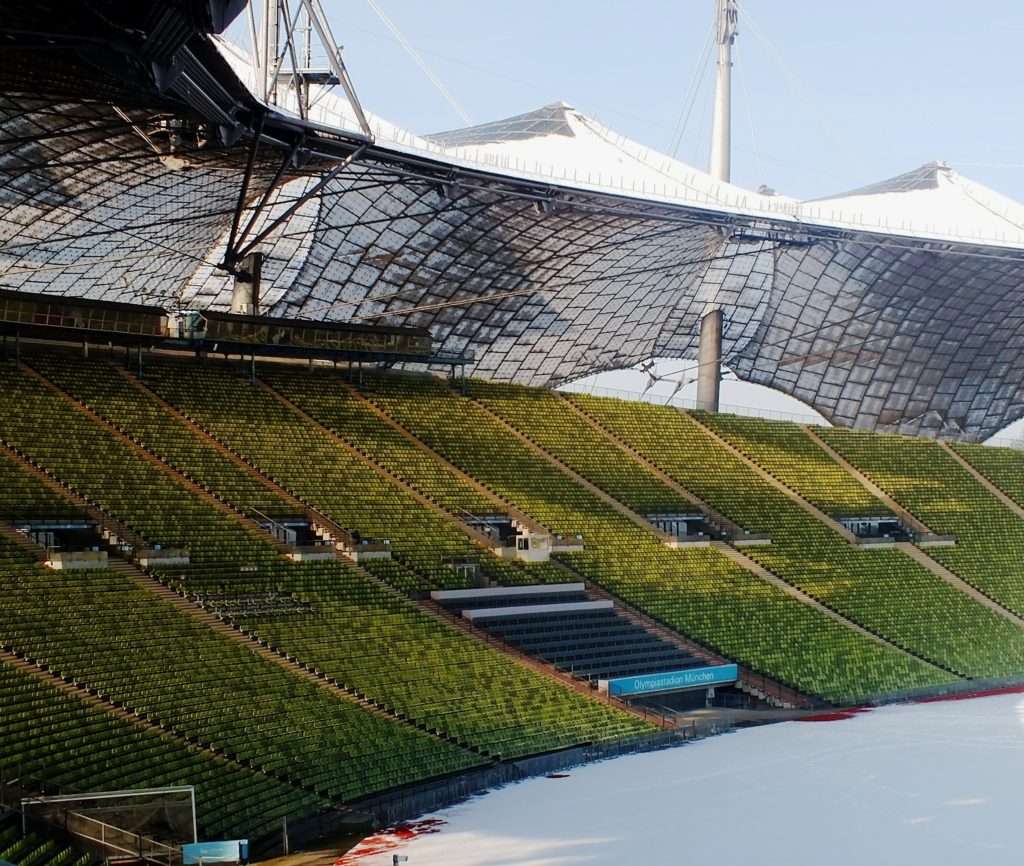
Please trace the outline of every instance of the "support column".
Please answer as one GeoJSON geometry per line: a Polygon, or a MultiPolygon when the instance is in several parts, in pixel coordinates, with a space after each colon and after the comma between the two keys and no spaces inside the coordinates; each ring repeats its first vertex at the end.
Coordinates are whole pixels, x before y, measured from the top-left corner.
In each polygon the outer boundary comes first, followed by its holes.
{"type": "Polygon", "coordinates": [[[238,262],[234,277],[230,311],[234,313],[257,316],[259,312],[260,288],[263,252],[254,252],[245,256],[238,262]]]}
{"type": "Polygon", "coordinates": [[[722,331],[723,315],[721,309],[715,309],[702,316],[698,354],[697,408],[704,411],[715,413],[719,408],[722,354],[722,331]]]}

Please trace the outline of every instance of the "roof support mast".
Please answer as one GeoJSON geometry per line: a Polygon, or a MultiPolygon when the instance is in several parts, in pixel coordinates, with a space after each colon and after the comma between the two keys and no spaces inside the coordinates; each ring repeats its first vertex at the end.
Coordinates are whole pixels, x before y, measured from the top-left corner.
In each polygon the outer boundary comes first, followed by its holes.
{"type": "MultiPolygon", "coordinates": [[[[709,173],[718,181],[729,182],[731,174],[731,119],[732,49],[737,33],[738,10],[736,0],[716,0],[715,34],[718,50],[716,68],[716,84],[712,128],[709,173]]],[[[697,407],[708,412],[717,412],[720,404],[722,353],[723,311],[715,304],[708,304],[701,320],[698,354],[697,389],[697,407]]]]}
{"type": "Polygon", "coordinates": [[[261,0],[259,27],[253,11],[258,0],[251,0],[249,21],[259,97],[271,110],[276,107],[297,112],[306,121],[315,101],[312,97],[312,87],[328,89],[341,84],[362,132],[363,141],[358,144],[314,185],[299,193],[285,213],[269,220],[252,241],[247,239],[270,203],[288,167],[299,167],[306,158],[303,138],[292,141],[269,184],[258,196],[250,188],[257,154],[263,141],[263,132],[268,113],[262,107],[257,110],[248,157],[223,258],[218,267],[235,276],[232,311],[258,314],[262,253],[255,247],[321,189],[326,182],[363,155],[374,138],[341,56],[342,50],[335,40],[319,0],[261,0]],[[312,40],[314,31],[326,55],[327,69],[312,69],[312,40]],[[242,220],[247,209],[250,216],[243,227],[242,220]],[[300,51],[305,64],[299,64],[300,51]]]}
{"type": "Polygon", "coordinates": [[[342,87],[363,136],[372,140],[372,132],[342,57],[342,50],[335,40],[320,0],[262,0],[259,30],[251,23],[255,44],[254,51],[262,102],[297,111],[301,117],[308,118],[314,100],[311,96],[311,87],[329,88],[338,85],[342,87]],[[312,39],[314,32],[323,50],[327,65],[324,69],[312,68],[312,39]],[[299,62],[300,55],[305,62],[302,66],[299,62]]]}
{"type": "Polygon", "coordinates": [[[718,181],[730,182],[731,171],[731,101],[732,79],[732,48],[737,35],[738,10],[736,0],[716,0],[716,19],[715,26],[717,47],[716,82],[712,129],[709,173],[718,181]]]}
{"type": "Polygon", "coordinates": [[[278,60],[280,56],[280,38],[279,34],[280,14],[280,0],[264,0],[263,6],[262,23],[260,36],[262,41],[261,49],[262,59],[261,67],[262,79],[262,93],[263,101],[269,103],[277,103],[277,74],[278,60]]]}

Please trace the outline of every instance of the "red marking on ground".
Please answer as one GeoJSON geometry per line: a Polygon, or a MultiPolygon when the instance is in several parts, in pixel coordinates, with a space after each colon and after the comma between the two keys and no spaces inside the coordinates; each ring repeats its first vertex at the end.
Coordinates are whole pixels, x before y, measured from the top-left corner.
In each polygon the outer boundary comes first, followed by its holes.
{"type": "Polygon", "coordinates": [[[826,722],[846,720],[854,718],[858,715],[866,712],[870,712],[871,707],[854,707],[808,716],[798,718],[797,721],[808,722],[826,722]]]}
{"type": "Polygon", "coordinates": [[[433,818],[399,824],[380,833],[366,838],[339,859],[334,862],[334,866],[354,866],[366,858],[398,849],[403,844],[419,836],[440,832],[441,828],[446,822],[442,819],[433,818]]]}

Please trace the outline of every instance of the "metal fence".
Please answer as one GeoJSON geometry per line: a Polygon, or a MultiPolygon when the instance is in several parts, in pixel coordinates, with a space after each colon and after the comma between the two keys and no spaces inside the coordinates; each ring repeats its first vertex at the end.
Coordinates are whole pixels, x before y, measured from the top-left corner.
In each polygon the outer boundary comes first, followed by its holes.
{"type": "MultiPolygon", "coordinates": [[[[180,847],[173,847],[150,838],[115,826],[83,814],[69,811],[62,811],[63,829],[77,840],[88,843],[102,851],[106,859],[121,857],[137,858],[155,866],[180,866],[182,859],[180,847]]],[[[50,815],[47,823],[55,823],[50,815]]]]}

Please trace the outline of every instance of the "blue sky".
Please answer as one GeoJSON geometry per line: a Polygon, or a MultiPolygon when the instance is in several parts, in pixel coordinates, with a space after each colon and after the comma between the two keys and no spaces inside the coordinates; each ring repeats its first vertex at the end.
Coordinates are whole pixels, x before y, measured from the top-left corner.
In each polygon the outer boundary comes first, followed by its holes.
{"type": "MultiPolygon", "coordinates": [[[[966,175],[1024,201],[1024,119],[1021,104],[1024,4],[1008,0],[968,3],[945,0],[858,0],[854,2],[788,0],[742,0],[735,89],[733,180],[749,188],[765,183],[796,197],[824,196],[897,174],[933,159],[945,159],[966,175]]],[[[714,0],[532,0],[473,2],[466,0],[378,0],[382,7],[476,123],[496,119],[562,99],[636,140],[663,150],[671,150],[713,15],[714,0]]],[[[465,125],[363,0],[323,0],[363,102],[373,111],[415,131],[426,132],[465,125]]],[[[707,71],[678,153],[684,161],[706,166],[712,77],[707,71]]]]}

